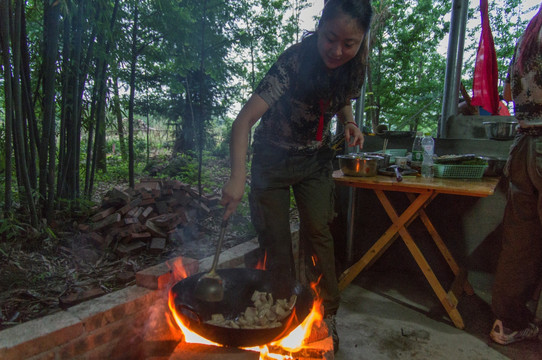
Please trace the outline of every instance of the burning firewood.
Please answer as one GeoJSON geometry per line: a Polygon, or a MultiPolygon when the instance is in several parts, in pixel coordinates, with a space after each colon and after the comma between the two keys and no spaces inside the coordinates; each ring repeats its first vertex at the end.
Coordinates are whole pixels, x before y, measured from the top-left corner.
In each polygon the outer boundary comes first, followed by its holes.
{"type": "Polygon", "coordinates": [[[279,327],[282,326],[282,321],[291,314],[297,300],[297,295],[292,295],[289,300],[285,299],[277,299],[275,302],[271,293],[255,291],[251,298],[253,305],[246,308],[239,316],[234,319],[227,319],[221,314],[213,314],[210,319],[205,323],[221,327],[241,329],[259,329],[279,327]]]}

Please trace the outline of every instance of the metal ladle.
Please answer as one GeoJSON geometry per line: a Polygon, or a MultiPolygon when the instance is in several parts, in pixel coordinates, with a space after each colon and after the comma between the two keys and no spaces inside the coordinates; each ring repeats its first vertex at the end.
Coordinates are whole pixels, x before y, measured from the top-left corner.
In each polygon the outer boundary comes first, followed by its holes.
{"type": "Polygon", "coordinates": [[[195,297],[202,301],[213,302],[218,302],[223,300],[224,294],[224,285],[223,280],[216,271],[217,266],[228,221],[226,218],[221,224],[219,237],[212,265],[210,271],[199,278],[195,286],[194,293],[195,297]]]}

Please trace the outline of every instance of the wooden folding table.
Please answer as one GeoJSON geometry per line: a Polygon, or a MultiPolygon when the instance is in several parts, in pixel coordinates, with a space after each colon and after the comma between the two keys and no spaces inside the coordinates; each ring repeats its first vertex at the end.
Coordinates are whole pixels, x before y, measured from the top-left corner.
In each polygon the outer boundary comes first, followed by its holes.
{"type": "MultiPolygon", "coordinates": [[[[477,197],[485,197],[493,194],[499,179],[495,178],[469,179],[453,179],[437,178],[427,179],[420,177],[404,177],[402,182],[398,182],[395,177],[386,176],[364,177],[355,177],[345,176],[340,170],[334,172],[333,176],[336,184],[353,187],[351,204],[355,204],[356,188],[372,189],[378,198],[392,222],[392,224],[365,254],[349,268],[342,273],[339,280],[339,287],[342,291],[362,270],[373,263],[385,252],[398,236],[400,236],[456,327],[464,329],[464,322],[457,309],[458,299],[463,291],[469,294],[473,294],[473,290],[468,281],[466,271],[460,268],[425,212],[425,208],[439,194],[447,194],[477,197]],[[452,271],[456,278],[447,292],[434,273],[415,241],[407,230],[408,224],[419,217],[452,271]],[[385,194],[386,191],[404,192],[410,201],[410,205],[399,215],[385,194]]],[[[352,206],[349,216],[349,227],[347,242],[347,252],[352,250],[354,210],[352,206]]]]}

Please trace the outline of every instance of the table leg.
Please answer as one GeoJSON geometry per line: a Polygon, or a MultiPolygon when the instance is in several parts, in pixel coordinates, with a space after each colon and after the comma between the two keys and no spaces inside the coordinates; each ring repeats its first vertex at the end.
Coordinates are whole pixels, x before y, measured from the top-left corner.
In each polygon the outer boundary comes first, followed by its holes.
{"type": "Polygon", "coordinates": [[[400,230],[401,236],[405,244],[406,244],[418,265],[424,274],[427,280],[456,327],[460,329],[464,329],[464,323],[457,309],[457,298],[446,292],[440,283],[423,255],[418,247],[405,229],[404,228],[400,230]]]}
{"type": "Polygon", "coordinates": [[[349,188],[349,204],[347,218],[347,247],[346,251],[347,255],[347,261],[348,263],[352,262],[353,254],[353,240],[354,226],[355,212],[355,208],[357,193],[357,188],[349,188]]]}
{"type": "MultiPolygon", "coordinates": [[[[423,208],[419,212],[419,216],[432,238],[434,242],[457,279],[464,279],[465,281],[459,284],[460,289],[464,290],[468,295],[473,295],[474,291],[471,285],[468,281],[465,275],[458,265],[452,255],[434,226],[427,215],[423,208]]],[[[408,198],[412,203],[416,197],[410,193],[406,193],[408,198]]],[[[461,294],[454,293],[455,296],[459,296],[461,294]]],[[[452,288],[456,288],[456,286],[452,286],[452,288]]],[[[428,205],[427,203],[424,207],[428,205]]]]}
{"type": "MultiPolygon", "coordinates": [[[[377,260],[394,241],[398,237],[398,232],[403,226],[407,226],[417,215],[418,210],[433,196],[431,191],[420,193],[420,194],[409,206],[397,220],[393,222],[391,226],[387,230],[367,252],[355,263],[349,268],[343,272],[339,278],[339,289],[342,290],[352,282],[363,269],[369,266],[377,260]]],[[[374,190],[382,203],[381,197],[385,197],[382,191],[374,190]]]]}
{"type": "MultiPolygon", "coordinates": [[[[462,329],[464,328],[464,322],[456,307],[457,303],[455,296],[450,296],[444,289],[438,280],[432,269],[419,248],[415,243],[413,239],[404,226],[400,226],[399,233],[407,247],[435,293],[456,327],[462,329]]],[[[393,223],[399,223],[400,218],[383,192],[380,190],[379,198],[393,223]]],[[[428,205],[425,202],[415,210],[418,214],[423,205],[428,205]]],[[[416,198],[412,204],[414,204],[419,197],[416,198]]]]}

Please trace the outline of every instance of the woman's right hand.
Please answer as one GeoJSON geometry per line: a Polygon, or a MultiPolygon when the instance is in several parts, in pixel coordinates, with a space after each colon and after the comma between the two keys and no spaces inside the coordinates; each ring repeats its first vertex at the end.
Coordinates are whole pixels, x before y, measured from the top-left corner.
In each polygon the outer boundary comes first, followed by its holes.
{"type": "Polygon", "coordinates": [[[231,177],[222,188],[222,198],[220,204],[225,207],[223,218],[225,220],[229,218],[235,211],[238,205],[241,201],[245,190],[246,176],[244,177],[239,177],[237,178],[231,177]]]}

